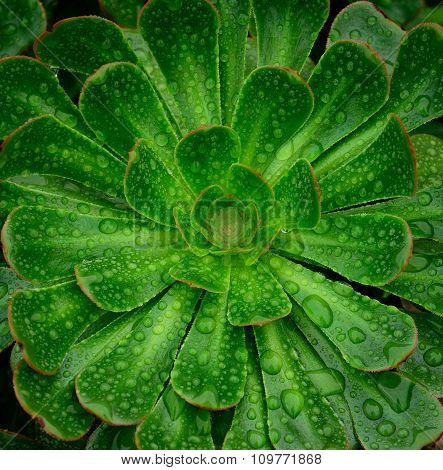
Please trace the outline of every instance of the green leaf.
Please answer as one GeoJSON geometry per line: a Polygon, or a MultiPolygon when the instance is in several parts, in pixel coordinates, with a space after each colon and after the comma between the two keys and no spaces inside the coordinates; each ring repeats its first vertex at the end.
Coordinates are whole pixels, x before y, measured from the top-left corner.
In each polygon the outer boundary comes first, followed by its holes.
{"type": "Polygon", "coordinates": [[[195,449],[202,450],[206,449],[210,450],[214,449],[211,434],[211,428],[210,415],[208,411],[199,409],[190,405],[179,397],[173,390],[172,387],[168,386],[152,412],[144,422],[137,428],[136,435],[136,441],[138,449],[149,450],[190,450],[195,449]]]}
{"type": "Polygon", "coordinates": [[[189,255],[176,264],[169,270],[169,274],[175,279],[184,282],[192,287],[202,288],[211,292],[220,293],[224,293],[229,289],[230,261],[228,256],[216,256],[208,255],[201,257],[193,255],[189,255]]]}
{"type": "Polygon", "coordinates": [[[159,66],[147,44],[138,30],[124,30],[123,32],[131,47],[137,56],[139,63],[143,68],[147,74],[153,87],[164,105],[165,110],[172,125],[173,125],[178,136],[182,133],[179,131],[185,127],[181,119],[181,114],[178,110],[177,104],[168,86],[165,78],[159,66]]]}
{"type": "Polygon", "coordinates": [[[225,409],[236,405],[243,397],[246,378],[246,366],[247,354],[245,348],[244,329],[232,326],[229,322],[226,315],[227,311],[227,296],[208,292],[204,297],[198,313],[187,337],[177,357],[171,376],[172,387],[184,399],[192,405],[208,409],[225,409]]]}
{"type": "Polygon", "coordinates": [[[169,245],[174,241],[175,230],[163,229],[146,220],[90,216],[75,212],[37,207],[21,207],[14,210],[8,217],[3,228],[2,236],[5,255],[10,265],[24,278],[36,283],[63,279],[74,274],[74,265],[88,258],[115,255],[133,249],[144,249],[151,247],[169,245]]]}
{"type": "Polygon", "coordinates": [[[13,294],[10,304],[9,322],[12,334],[17,343],[22,344],[22,354],[27,363],[38,372],[48,375],[54,375],[60,367],[68,351],[87,327],[101,316],[106,313],[98,308],[85,297],[74,281],[45,288],[20,290],[13,294]]]}
{"type": "Polygon", "coordinates": [[[142,318],[140,312],[131,312],[120,316],[100,331],[74,346],[69,352],[59,372],[54,376],[47,376],[40,374],[29,368],[23,360],[19,362],[14,372],[14,389],[20,404],[31,417],[37,419],[47,433],[59,439],[66,440],[77,440],[87,433],[95,419],[81,407],[75,395],[74,382],[75,376],[86,367],[101,358],[105,351],[114,349],[122,337],[126,336],[131,330],[136,321],[142,318]]]}
{"type": "Polygon", "coordinates": [[[75,266],[75,272],[78,284],[86,295],[101,308],[115,312],[128,311],[140,306],[157,295],[174,281],[168,273],[169,269],[180,261],[185,256],[183,252],[173,247],[157,248],[131,251],[85,261],[75,266]]]}
{"type": "Polygon", "coordinates": [[[102,193],[93,190],[71,180],[54,176],[40,175],[31,175],[12,177],[5,181],[0,182],[0,223],[4,222],[9,213],[18,206],[41,206],[56,209],[60,208],[85,214],[104,217],[108,216],[112,217],[133,218],[135,213],[130,212],[126,203],[109,197],[102,193]]]}
{"type": "Polygon", "coordinates": [[[271,450],[272,446],[268,436],[267,425],[267,412],[264,388],[254,340],[248,334],[247,343],[247,375],[244,396],[236,408],[232,423],[223,443],[223,450],[244,450],[256,449],[271,450]]]}
{"type": "Polygon", "coordinates": [[[431,392],[433,396],[442,397],[443,395],[443,329],[443,319],[434,316],[426,313],[412,315],[418,330],[418,346],[410,357],[399,366],[399,371],[414,382],[420,383],[431,392]]]}
{"type": "Polygon", "coordinates": [[[257,208],[261,216],[264,212],[274,201],[274,193],[272,189],[261,176],[261,175],[252,169],[240,163],[236,163],[230,167],[227,176],[227,190],[229,194],[233,194],[235,197],[244,202],[253,202],[257,208]]]}
{"type": "Polygon", "coordinates": [[[196,198],[192,207],[191,214],[191,223],[193,227],[197,230],[199,230],[203,233],[207,232],[206,224],[205,223],[212,202],[218,199],[223,197],[224,193],[222,189],[219,185],[211,185],[198,194],[196,198]]]}
{"type": "MultiPolygon", "coordinates": [[[[374,141],[384,128],[386,121],[391,114],[397,115],[403,122],[408,132],[443,114],[443,95],[441,91],[441,78],[443,74],[443,33],[438,25],[424,24],[405,34],[402,41],[391,82],[389,98],[385,105],[366,123],[360,128],[334,147],[324,153],[318,163],[314,166],[317,172],[324,163],[336,167],[361,153],[374,141]]],[[[368,86],[374,86],[375,74],[367,82],[368,86]]],[[[362,89],[357,95],[364,97],[362,89]]]]}
{"type": "Polygon", "coordinates": [[[297,70],[301,69],[307,58],[318,34],[328,16],[329,10],[329,0],[312,0],[308,3],[302,0],[280,0],[276,2],[270,2],[266,0],[252,0],[257,31],[258,45],[258,55],[259,65],[277,65],[297,70]]]}
{"type": "Polygon", "coordinates": [[[296,158],[304,158],[311,162],[318,158],[322,153],[361,125],[383,105],[389,95],[389,76],[384,64],[372,48],[362,43],[355,41],[339,41],[329,47],[319,61],[308,83],[315,95],[315,107],[306,125],[289,141],[279,150],[273,163],[266,171],[265,176],[274,180],[281,174],[291,167],[296,158]]]}
{"type": "MultiPolygon", "coordinates": [[[[373,3],[383,10],[385,14],[401,24],[403,24],[416,15],[417,12],[422,8],[423,4],[423,0],[373,0],[373,3]]],[[[358,0],[350,0],[350,2],[354,2],[358,0]]]]}
{"type": "Polygon", "coordinates": [[[277,203],[277,217],[283,220],[282,226],[287,230],[291,230],[296,228],[303,229],[314,228],[318,223],[320,219],[320,189],[313,170],[310,164],[304,158],[296,161],[292,167],[278,182],[274,187],[275,198],[277,203]]]}
{"type": "Polygon", "coordinates": [[[313,108],[313,97],[310,89],[303,80],[293,71],[277,67],[262,67],[253,71],[246,80],[240,93],[233,119],[232,126],[240,136],[242,155],[240,162],[262,173],[271,162],[279,148],[305,123],[313,108]]]}
{"type": "Polygon", "coordinates": [[[281,286],[264,265],[260,262],[254,265],[248,266],[242,266],[240,262],[236,265],[232,265],[231,270],[230,288],[228,296],[228,319],[233,326],[261,325],[283,317],[289,314],[291,308],[291,304],[289,299],[281,286]]]}
{"type": "Polygon", "coordinates": [[[414,194],[416,183],[416,160],[411,142],[400,120],[393,114],[387,123],[383,131],[374,142],[359,155],[337,168],[332,166],[319,168],[315,165],[322,193],[322,209],[327,212],[336,209],[389,197],[402,196],[408,196],[414,194]]]}
{"type": "Polygon", "coordinates": [[[219,39],[220,59],[219,63],[220,79],[221,106],[223,123],[229,125],[231,121],[233,112],[244,78],[245,52],[249,21],[251,10],[250,0],[241,0],[233,2],[229,0],[217,0],[216,7],[220,16],[220,26],[219,39]]]}
{"type": "Polygon", "coordinates": [[[79,107],[87,122],[96,133],[98,138],[126,159],[129,151],[133,148],[137,140],[146,137],[157,152],[166,160],[172,161],[172,156],[177,140],[159,99],[147,76],[135,65],[128,63],[115,63],[103,66],[91,76],[86,81],[79,99],[79,107]]]}
{"type": "MultiPolygon", "coordinates": [[[[348,405],[343,395],[344,387],[344,382],[341,373],[333,369],[327,368],[325,364],[308,340],[303,336],[291,320],[290,325],[286,330],[292,345],[296,352],[301,364],[307,372],[308,376],[321,395],[326,398],[331,407],[344,425],[347,436],[347,449],[359,449],[359,442],[354,433],[352,419],[348,405]]],[[[290,319],[292,319],[296,313],[302,310],[294,303],[290,319]]]]}
{"type": "Polygon", "coordinates": [[[276,238],[282,229],[282,225],[281,221],[277,220],[273,220],[268,222],[264,225],[259,228],[252,243],[252,248],[249,252],[245,254],[244,260],[246,267],[256,263],[257,261],[270,247],[275,238],[276,238]]]}
{"type": "Polygon", "coordinates": [[[245,63],[244,78],[247,78],[253,70],[254,71],[257,67],[258,55],[256,38],[252,37],[248,37],[246,42],[245,63]]]}
{"type": "Polygon", "coordinates": [[[443,30],[436,24],[423,24],[410,31],[403,39],[392,79],[389,100],[378,115],[385,116],[392,112],[396,114],[403,120],[408,132],[443,113],[443,95],[441,91],[443,71],[443,30]]]}
{"type": "Polygon", "coordinates": [[[191,289],[183,284],[175,284],[154,306],[148,305],[142,308],[141,319],[135,324],[127,336],[123,337],[112,351],[108,352],[98,361],[84,369],[76,378],[76,387],[77,395],[83,407],[108,423],[115,425],[128,425],[137,423],[148,416],[162,390],[172,368],[175,355],[185,334],[187,325],[191,321],[193,311],[200,295],[198,290],[191,289]]]}
{"type": "Polygon", "coordinates": [[[125,190],[126,198],[131,206],[137,211],[152,220],[161,224],[174,226],[173,209],[180,203],[191,205],[190,195],[186,187],[181,180],[180,176],[174,164],[164,157],[164,152],[159,152],[155,145],[153,146],[150,141],[140,140],[129,154],[129,161],[125,177],[125,190]]]}
{"type": "Polygon", "coordinates": [[[383,289],[387,291],[411,301],[443,316],[443,243],[430,240],[419,240],[414,243],[414,249],[413,254],[405,271],[398,276],[394,281],[384,286],[383,289]]]}
{"type": "Polygon", "coordinates": [[[26,57],[13,57],[0,60],[0,75],[2,79],[2,86],[0,90],[0,138],[5,138],[14,130],[30,119],[40,115],[53,115],[66,125],[85,133],[90,134],[90,130],[86,126],[80,113],[59,84],[55,75],[45,66],[34,59],[26,57]]]}
{"type": "Polygon", "coordinates": [[[435,187],[436,188],[443,188],[443,140],[431,135],[419,134],[412,136],[411,140],[416,153],[418,166],[418,186],[419,190],[435,187]]]}
{"type": "Polygon", "coordinates": [[[348,403],[354,424],[354,428],[364,448],[373,450],[382,449],[419,449],[437,439],[441,432],[442,420],[439,402],[426,393],[424,389],[398,374],[391,372],[384,372],[380,374],[368,374],[354,369],[345,362],[338,351],[308,317],[298,314],[294,316],[294,321],[325,362],[327,366],[341,375],[344,386],[344,395],[348,403]]]}
{"type": "Polygon", "coordinates": [[[204,124],[220,124],[221,120],[220,97],[220,87],[218,71],[218,34],[219,22],[216,9],[209,2],[200,0],[178,0],[171,2],[167,0],[152,0],[146,4],[141,13],[139,19],[140,32],[151,50],[165,78],[169,88],[175,99],[181,114],[181,119],[185,124],[185,128],[181,131],[188,132],[204,124]]]}
{"type": "Polygon", "coordinates": [[[349,214],[345,212],[340,212],[335,214],[323,216],[319,224],[314,230],[285,233],[281,234],[278,240],[274,243],[274,247],[296,257],[307,258],[328,267],[351,280],[364,284],[375,285],[384,285],[400,274],[408,262],[412,249],[412,240],[408,226],[404,221],[398,217],[382,214],[349,214]]]}
{"type": "Polygon", "coordinates": [[[2,351],[13,343],[13,339],[10,333],[10,330],[8,322],[8,304],[14,291],[20,289],[29,287],[28,283],[18,278],[14,271],[6,267],[0,266],[0,352],[2,351]]]}
{"type": "Polygon", "coordinates": [[[316,324],[339,349],[345,359],[352,367],[369,371],[383,370],[394,367],[410,355],[416,345],[417,333],[414,323],[410,317],[391,306],[387,306],[356,292],[348,285],[326,279],[323,274],[314,272],[290,261],[275,255],[267,254],[264,258],[273,273],[286,290],[303,309],[306,315],[316,324]]]}
{"type": "Polygon", "coordinates": [[[310,79],[314,70],[316,65],[314,61],[309,57],[308,57],[303,67],[300,72],[300,76],[307,81],[310,79]]]}
{"type": "Polygon", "coordinates": [[[3,57],[16,55],[27,49],[32,45],[34,38],[40,35],[46,28],[46,16],[45,11],[39,0],[10,0],[6,3],[2,1],[0,5],[0,58],[3,57]]]}
{"type": "Polygon", "coordinates": [[[112,196],[123,196],[123,180],[125,167],[122,162],[96,143],[50,116],[41,116],[30,121],[11,134],[4,143],[0,158],[0,179],[20,175],[39,174],[66,177],[92,188],[106,193],[112,196]]]}
{"type": "Polygon", "coordinates": [[[38,59],[54,67],[90,75],[101,66],[113,62],[130,62],[137,63],[137,57],[130,47],[119,27],[112,22],[98,17],[86,16],[82,17],[65,19],[55,24],[53,30],[42,35],[34,45],[34,49],[38,59]]]}
{"type": "Polygon", "coordinates": [[[344,449],[346,445],[346,434],[343,426],[328,403],[320,394],[313,384],[303,367],[291,342],[288,338],[286,331],[292,324],[287,319],[254,328],[260,360],[267,403],[269,432],[270,440],[276,449],[344,449]]]}
{"type": "Polygon", "coordinates": [[[179,142],[175,151],[175,158],[178,166],[189,187],[197,194],[204,190],[207,186],[218,184],[223,187],[226,185],[226,175],[228,170],[232,164],[237,163],[240,157],[240,144],[238,135],[230,128],[222,126],[210,126],[193,131],[186,136],[179,142]]]}
{"type": "Polygon", "coordinates": [[[115,426],[111,426],[105,423],[102,423],[97,427],[89,437],[86,449],[89,450],[136,450],[135,437],[135,427],[131,426],[125,426],[119,427],[115,426]]]}
{"type": "Polygon", "coordinates": [[[352,209],[350,212],[355,213],[359,212],[370,213],[378,212],[400,217],[408,223],[414,238],[419,239],[423,238],[428,239],[432,239],[443,242],[443,187],[437,189],[426,189],[417,193],[415,197],[404,197],[387,201],[356,209],[352,209]]]}
{"type": "Polygon", "coordinates": [[[346,7],[336,16],[329,33],[328,42],[328,46],[339,40],[347,40],[349,39],[358,40],[368,44],[376,50],[387,66],[389,73],[392,73],[400,45],[404,32],[395,22],[385,16],[372,4],[368,2],[359,2],[346,7]]]}
{"type": "Polygon", "coordinates": [[[145,1],[143,0],[99,0],[100,5],[106,13],[107,13],[119,24],[125,27],[134,28],[137,26],[137,22],[138,14],[145,1]]]}
{"type": "Polygon", "coordinates": [[[191,252],[198,256],[204,256],[208,254],[211,247],[210,243],[206,240],[200,232],[194,229],[192,225],[190,216],[182,207],[178,206],[174,208],[174,216],[176,223],[176,225],[191,252]]]}

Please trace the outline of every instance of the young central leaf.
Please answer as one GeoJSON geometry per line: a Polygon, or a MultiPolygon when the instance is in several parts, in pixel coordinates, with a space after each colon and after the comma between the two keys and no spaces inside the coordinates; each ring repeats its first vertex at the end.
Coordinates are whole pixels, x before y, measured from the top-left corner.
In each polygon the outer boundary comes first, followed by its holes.
{"type": "Polygon", "coordinates": [[[215,245],[223,249],[241,248],[247,245],[251,240],[257,229],[258,218],[256,209],[253,204],[245,205],[237,199],[224,196],[214,201],[209,208],[206,223],[208,230],[208,239],[215,245]]]}

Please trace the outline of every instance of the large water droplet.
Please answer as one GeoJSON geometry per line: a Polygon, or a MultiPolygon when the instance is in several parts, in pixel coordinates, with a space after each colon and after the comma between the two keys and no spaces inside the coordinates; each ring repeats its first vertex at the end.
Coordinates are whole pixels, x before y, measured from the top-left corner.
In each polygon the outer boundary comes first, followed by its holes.
{"type": "Polygon", "coordinates": [[[330,327],[333,321],[333,316],[332,311],[329,305],[325,300],[320,297],[316,295],[311,295],[306,297],[303,301],[302,306],[312,321],[322,328],[326,328],[330,327]]]}
{"type": "Polygon", "coordinates": [[[298,416],[303,408],[304,404],[304,399],[303,395],[299,392],[292,389],[282,390],[281,399],[283,408],[290,417],[294,419],[298,416]]]}
{"type": "Polygon", "coordinates": [[[279,373],[282,367],[282,359],[279,354],[271,350],[266,350],[262,355],[260,359],[260,363],[263,371],[271,375],[275,375],[279,373]]]}
{"type": "Polygon", "coordinates": [[[382,417],[383,413],[383,409],[381,405],[375,400],[370,398],[365,401],[363,405],[363,411],[366,416],[371,420],[377,420],[382,417]]]}

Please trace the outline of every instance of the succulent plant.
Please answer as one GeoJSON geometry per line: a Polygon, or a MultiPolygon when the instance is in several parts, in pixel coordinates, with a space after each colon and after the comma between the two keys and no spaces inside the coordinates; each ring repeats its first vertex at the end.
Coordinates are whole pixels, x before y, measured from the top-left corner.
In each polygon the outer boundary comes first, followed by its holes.
{"type": "MultiPolygon", "coordinates": [[[[442,365],[441,336],[443,307],[442,208],[443,143],[437,136],[407,133],[443,114],[443,34],[440,26],[426,22],[406,32],[366,1],[351,4],[334,19],[324,54],[316,65],[308,57],[329,12],[328,0],[278,0],[236,0],[150,0],[140,11],[136,29],[124,29],[98,16],[65,19],[35,40],[35,58],[14,56],[0,60],[0,136],[4,141],[0,157],[2,243],[6,265],[0,269],[2,287],[0,339],[3,348],[16,341],[11,358],[16,396],[23,408],[55,438],[72,442],[86,435],[97,417],[103,422],[89,438],[88,448],[119,447],[149,449],[212,449],[216,445],[228,449],[420,448],[437,440],[442,431],[442,365]],[[57,70],[68,70],[84,83],[76,107],[57,81],[57,70]],[[227,432],[217,437],[210,421],[222,420],[227,432]],[[247,36],[252,11],[257,37],[247,36]]],[[[104,6],[123,26],[134,25],[134,12],[143,2],[103,2],[104,6]]]]}

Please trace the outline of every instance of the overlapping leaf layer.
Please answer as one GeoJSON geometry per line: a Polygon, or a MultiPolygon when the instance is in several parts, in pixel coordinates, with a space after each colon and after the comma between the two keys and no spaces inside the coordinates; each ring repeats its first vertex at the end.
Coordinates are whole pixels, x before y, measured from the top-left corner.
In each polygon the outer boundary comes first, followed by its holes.
{"type": "MultiPolygon", "coordinates": [[[[12,361],[15,393],[23,408],[57,439],[74,441],[86,436],[96,417],[104,422],[89,435],[88,449],[271,449],[418,449],[438,439],[443,427],[439,400],[442,393],[441,317],[443,310],[442,187],[443,143],[438,137],[419,133],[411,139],[408,132],[443,114],[443,36],[441,28],[429,22],[406,32],[366,1],[353,3],[334,19],[325,52],[316,65],[308,55],[328,15],[329,1],[159,0],[125,2],[102,0],[103,10],[129,31],[99,17],[80,17],[61,21],[35,41],[36,59],[10,56],[0,60],[0,137],[5,138],[0,156],[0,213],[5,264],[0,267],[0,350],[16,341],[12,361]],[[54,71],[63,69],[85,79],[76,107],[59,84],[54,71]],[[210,420],[225,420],[226,433],[216,434],[210,420]],[[255,20],[254,34],[247,35],[252,14],[255,20]]],[[[14,46],[10,40],[1,45],[4,57],[16,53],[28,44],[27,31],[14,46]]],[[[35,13],[31,30],[45,29],[35,13]]],[[[19,445],[32,448],[37,444],[22,437],[19,445]]]]}

